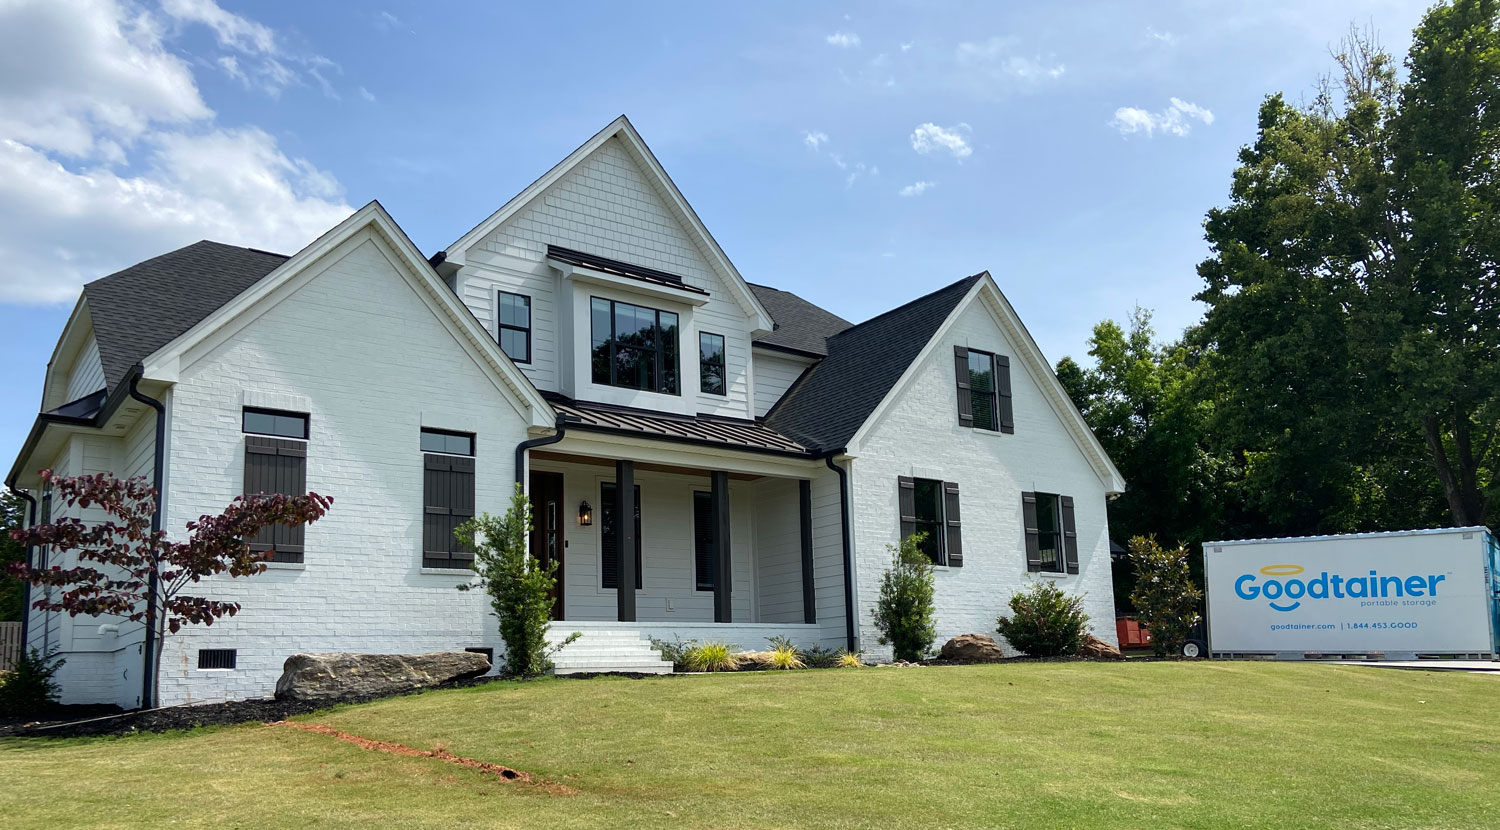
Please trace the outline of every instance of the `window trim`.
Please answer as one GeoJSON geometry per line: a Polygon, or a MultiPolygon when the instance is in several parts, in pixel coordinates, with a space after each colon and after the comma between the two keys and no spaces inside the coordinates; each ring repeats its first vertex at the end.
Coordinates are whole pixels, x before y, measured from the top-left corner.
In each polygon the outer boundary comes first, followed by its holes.
{"type": "Polygon", "coordinates": [[[511,360],[519,364],[531,364],[533,356],[533,341],[532,334],[533,314],[532,299],[529,295],[497,289],[495,309],[496,321],[496,343],[511,360]],[[519,298],[524,301],[527,312],[527,324],[524,328],[503,322],[500,297],[506,295],[519,298]],[[505,352],[503,344],[503,332],[508,330],[521,332],[525,334],[526,353],[524,358],[518,358],[505,352]]]}
{"type": "Polygon", "coordinates": [[[990,401],[989,411],[992,417],[992,425],[982,425],[978,423],[974,403],[976,394],[983,394],[974,388],[974,371],[970,362],[969,369],[968,387],[967,391],[970,397],[971,428],[999,433],[1002,428],[1002,419],[999,400],[999,369],[996,353],[970,347],[967,351],[969,362],[977,354],[988,358],[990,366],[991,388],[988,394],[990,401]]]}
{"type": "Polygon", "coordinates": [[[727,337],[722,334],[706,331],[699,331],[699,365],[700,393],[723,397],[727,397],[728,389],[727,364],[727,337]],[[714,364],[706,364],[703,355],[703,342],[705,338],[718,338],[719,344],[718,357],[719,378],[721,385],[720,391],[714,391],[704,388],[704,366],[714,364]]]}
{"type": "Polygon", "coordinates": [[[264,407],[243,406],[241,420],[242,434],[261,435],[290,440],[309,441],[310,429],[310,413],[276,409],[264,407]],[[286,435],[274,432],[265,432],[249,429],[246,421],[245,416],[251,413],[270,416],[300,419],[302,424],[302,435],[286,435]]]}
{"type": "MultiPolygon", "coordinates": [[[[591,295],[589,305],[589,379],[592,384],[627,390],[680,397],[682,393],[681,361],[681,334],[683,329],[681,313],[627,301],[591,295]],[[620,384],[618,377],[618,364],[616,358],[619,347],[616,326],[616,307],[621,304],[634,308],[652,312],[657,338],[656,345],[650,349],[653,355],[655,381],[652,388],[642,388],[620,384]],[[601,383],[594,375],[594,342],[596,335],[593,316],[595,302],[608,303],[609,333],[605,344],[608,348],[609,379],[601,383]],[[670,314],[676,318],[676,348],[671,351],[675,364],[672,368],[676,388],[672,391],[664,391],[667,362],[667,345],[661,320],[662,314],[670,314]]],[[[626,348],[645,351],[644,347],[626,346],[626,348]]]]}
{"type": "Polygon", "coordinates": [[[456,430],[451,430],[436,428],[421,427],[419,431],[419,451],[425,454],[432,454],[462,457],[474,457],[476,453],[476,438],[475,433],[456,430]],[[469,439],[469,451],[464,453],[449,452],[445,450],[430,450],[421,447],[420,438],[422,434],[430,434],[451,437],[460,437],[469,439]]]}

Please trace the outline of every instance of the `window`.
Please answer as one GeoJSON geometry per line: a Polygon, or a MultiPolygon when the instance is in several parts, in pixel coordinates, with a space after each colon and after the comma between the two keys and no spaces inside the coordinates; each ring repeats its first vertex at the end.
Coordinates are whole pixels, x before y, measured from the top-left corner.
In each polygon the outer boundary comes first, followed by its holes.
{"type": "Polygon", "coordinates": [[[700,332],[700,388],[703,393],[718,395],[727,395],[727,388],[725,358],[725,339],[723,335],[700,332]]]}
{"type": "Polygon", "coordinates": [[[1073,500],[1070,496],[1042,493],[1023,493],[1023,514],[1028,570],[1034,572],[1078,574],[1079,570],[1075,513],[1073,500]]]}
{"type": "Polygon", "coordinates": [[[198,649],[198,670],[216,670],[235,669],[237,662],[237,649],[198,649]]]}
{"type": "MultiPolygon", "coordinates": [[[[605,590],[618,588],[619,568],[619,555],[616,501],[616,483],[604,482],[601,487],[600,511],[601,523],[601,542],[602,586],[605,590]]],[[[635,555],[636,590],[642,589],[642,550],[640,486],[636,484],[635,489],[635,555]]]]}
{"type": "Polygon", "coordinates": [[[969,391],[974,427],[995,431],[1000,429],[999,413],[996,404],[994,355],[986,352],[970,350],[968,356],[969,391]]]}
{"type": "Polygon", "coordinates": [[[423,453],[423,568],[466,569],[471,567],[474,557],[471,549],[462,544],[454,535],[454,530],[474,515],[475,465],[473,456],[474,435],[423,428],[419,444],[423,453]]]}
{"type": "Polygon", "coordinates": [[[695,577],[696,589],[700,591],[714,591],[714,564],[715,560],[712,497],[710,492],[694,491],[693,496],[693,506],[695,565],[695,577]]]}
{"type": "Polygon", "coordinates": [[[529,363],[531,359],[531,298],[523,295],[501,291],[497,293],[498,337],[501,348],[511,359],[519,363],[529,363]]]}
{"type": "Polygon", "coordinates": [[[304,440],[308,438],[308,416],[304,414],[248,407],[243,410],[242,421],[242,429],[244,433],[274,436],[304,440]]]}
{"type": "Polygon", "coordinates": [[[902,540],[916,534],[925,534],[918,546],[935,564],[961,568],[963,561],[960,520],[959,488],[956,483],[902,476],[898,478],[898,488],[900,519],[900,536],[902,540]]]}
{"type": "MultiPolygon", "coordinates": [[[[243,492],[248,495],[263,494],[302,495],[306,493],[307,429],[308,415],[264,409],[245,408],[242,415],[243,427],[246,435],[243,492]]],[[[305,526],[278,525],[263,528],[250,543],[250,550],[258,552],[272,552],[270,562],[297,564],[304,562],[305,526]]]]}
{"type": "Polygon", "coordinates": [[[678,316],[673,313],[595,297],[591,299],[591,323],[592,381],[597,384],[669,394],[679,395],[678,316]]]}
{"type": "Polygon", "coordinates": [[[425,453],[440,453],[454,455],[472,456],[474,452],[473,447],[474,439],[473,434],[434,429],[422,428],[420,438],[420,450],[425,453]]]}

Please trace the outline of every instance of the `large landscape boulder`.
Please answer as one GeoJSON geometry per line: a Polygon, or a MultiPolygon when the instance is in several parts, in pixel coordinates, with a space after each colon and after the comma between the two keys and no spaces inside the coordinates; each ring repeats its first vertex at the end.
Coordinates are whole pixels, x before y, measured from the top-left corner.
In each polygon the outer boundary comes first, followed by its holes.
{"type": "Polygon", "coordinates": [[[951,639],[942,646],[939,655],[940,659],[953,662],[966,663],[983,663],[994,662],[1004,659],[1005,655],[998,643],[991,637],[981,634],[965,634],[951,639]]]}
{"type": "Polygon", "coordinates": [[[345,698],[387,695],[435,685],[454,680],[478,677],[490,672],[490,661],[484,654],[471,652],[440,652],[424,654],[369,654],[347,653],[294,654],[285,661],[283,674],[276,685],[276,698],[306,701],[334,701],[345,698]]]}
{"type": "Polygon", "coordinates": [[[1079,655],[1087,658],[1117,660],[1123,658],[1121,651],[1116,647],[1091,635],[1085,635],[1080,648],[1079,655]]]}

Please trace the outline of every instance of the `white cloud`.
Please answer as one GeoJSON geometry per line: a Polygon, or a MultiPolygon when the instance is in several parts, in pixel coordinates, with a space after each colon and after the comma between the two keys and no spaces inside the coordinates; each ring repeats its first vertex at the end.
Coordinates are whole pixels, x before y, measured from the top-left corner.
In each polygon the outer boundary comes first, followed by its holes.
{"type": "Polygon", "coordinates": [[[220,45],[247,54],[276,54],[278,50],[274,33],[269,27],[224,10],[212,0],[162,0],[161,7],[166,14],[174,19],[187,23],[197,23],[207,26],[213,30],[220,45]]]}
{"type": "Polygon", "coordinates": [[[840,48],[850,48],[857,47],[861,44],[861,40],[858,34],[852,33],[837,32],[833,34],[828,35],[825,39],[828,44],[840,48]]]}
{"type": "Polygon", "coordinates": [[[936,182],[926,181],[918,181],[910,185],[905,186],[899,191],[899,195],[903,197],[912,197],[919,196],[928,190],[936,186],[936,182]]]}
{"type": "Polygon", "coordinates": [[[361,85],[358,90],[362,99],[368,102],[376,102],[377,99],[374,93],[373,93],[361,85]]]}
{"type": "Polygon", "coordinates": [[[910,51],[915,45],[915,41],[911,42],[904,42],[900,44],[900,51],[905,52],[910,51]]]}
{"type": "Polygon", "coordinates": [[[1177,38],[1171,31],[1159,31],[1154,28],[1148,26],[1146,30],[1146,34],[1148,38],[1167,46],[1175,45],[1177,38]]]}
{"type": "Polygon", "coordinates": [[[1184,137],[1190,133],[1194,121],[1210,126],[1214,120],[1214,114],[1206,108],[1172,97],[1167,109],[1154,113],[1136,107],[1122,107],[1117,109],[1109,124],[1125,136],[1144,133],[1148,138],[1158,133],[1184,137]]]}
{"type": "Polygon", "coordinates": [[[917,153],[925,155],[938,150],[947,150],[953,157],[961,159],[972,155],[972,149],[966,138],[970,130],[969,124],[962,123],[946,128],[929,122],[918,126],[910,137],[911,145],[917,153]]]}
{"type": "Polygon", "coordinates": [[[300,83],[298,65],[309,75],[329,98],[339,98],[320,70],[337,66],[325,57],[290,53],[286,50],[270,27],[223,9],[213,0],[161,0],[162,12],[179,26],[202,25],[212,30],[220,47],[238,53],[239,57],[223,56],[216,61],[230,77],[241,82],[247,88],[254,88],[277,98],[285,88],[300,83]]]}
{"type": "Polygon", "coordinates": [[[804,133],[803,141],[809,147],[814,150],[820,149],[822,145],[828,141],[828,137],[826,133],[819,131],[809,131],[804,133]]]}
{"type": "MultiPolygon", "coordinates": [[[[43,0],[34,3],[0,2],[0,262],[0,301],[30,303],[72,301],[81,283],[202,238],[292,252],[350,213],[336,178],[306,160],[287,157],[273,137],[255,127],[221,128],[201,97],[188,62],[166,48],[167,30],[154,14],[109,0],[43,0]]],[[[226,39],[255,48],[264,41],[257,24],[231,15],[242,24],[214,16],[199,3],[174,8],[216,21],[226,39]]],[[[207,63],[231,74],[245,71],[242,60],[207,63]]]]}
{"type": "Polygon", "coordinates": [[[1032,85],[1059,78],[1066,72],[1066,65],[1045,60],[1040,56],[1023,54],[1015,38],[996,37],[980,42],[961,42],[957,48],[956,57],[958,64],[993,91],[1032,85]]]}

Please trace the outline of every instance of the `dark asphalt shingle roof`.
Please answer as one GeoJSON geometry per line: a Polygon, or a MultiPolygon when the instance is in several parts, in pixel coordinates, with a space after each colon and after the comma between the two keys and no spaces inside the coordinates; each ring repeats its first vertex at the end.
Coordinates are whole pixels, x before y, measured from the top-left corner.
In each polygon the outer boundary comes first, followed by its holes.
{"type": "Polygon", "coordinates": [[[967,293],[984,274],[979,274],[959,281],[827,338],[827,356],[803,374],[766,416],[765,424],[804,446],[830,452],[845,447],[967,293]]]}
{"type": "Polygon", "coordinates": [[[749,287],[774,321],[775,327],[771,333],[755,341],[759,345],[792,350],[820,357],[827,354],[825,339],[851,327],[852,323],[794,294],[767,286],[750,283],[749,287]]]}
{"type": "Polygon", "coordinates": [[[209,315],[286,261],[286,256],[209,241],[201,241],[135,265],[84,285],[84,296],[87,301],[108,389],[113,390],[124,381],[134,366],[209,315]]]}

